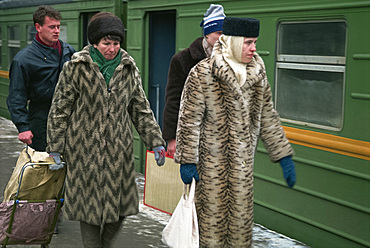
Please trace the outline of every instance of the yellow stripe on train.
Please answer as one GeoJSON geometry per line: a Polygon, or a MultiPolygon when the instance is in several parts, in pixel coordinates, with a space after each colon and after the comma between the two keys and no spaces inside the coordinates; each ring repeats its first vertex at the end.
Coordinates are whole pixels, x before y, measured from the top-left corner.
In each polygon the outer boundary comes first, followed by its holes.
{"type": "Polygon", "coordinates": [[[331,152],[353,157],[362,159],[370,161],[370,142],[363,141],[346,138],[328,134],[313,131],[305,130],[289,127],[283,126],[287,136],[291,143],[313,148],[331,152]]]}

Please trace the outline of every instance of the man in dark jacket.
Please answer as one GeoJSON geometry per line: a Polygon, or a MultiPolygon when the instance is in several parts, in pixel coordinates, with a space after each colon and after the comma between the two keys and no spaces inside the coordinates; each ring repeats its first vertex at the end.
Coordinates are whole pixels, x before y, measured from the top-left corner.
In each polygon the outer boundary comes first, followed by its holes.
{"type": "Polygon", "coordinates": [[[223,6],[211,4],[208,10],[207,10],[201,23],[201,27],[203,27],[203,37],[198,38],[187,48],[174,55],[171,60],[168,77],[165,96],[165,104],[163,118],[163,138],[168,142],[167,151],[170,156],[174,155],[176,148],[176,132],[181,94],[190,69],[203,59],[208,57],[211,55],[214,44],[222,33],[223,20],[225,17],[223,6]]]}
{"type": "Polygon", "coordinates": [[[34,13],[33,18],[34,24],[37,31],[36,36],[31,44],[17,53],[12,62],[9,74],[10,79],[9,92],[7,100],[7,104],[11,115],[11,119],[18,129],[20,141],[29,145],[34,149],[38,151],[46,151],[46,127],[48,114],[51,104],[53,94],[59,75],[64,63],[70,59],[75,50],[73,47],[59,39],[61,14],[56,10],[48,6],[40,6],[34,13]]]}

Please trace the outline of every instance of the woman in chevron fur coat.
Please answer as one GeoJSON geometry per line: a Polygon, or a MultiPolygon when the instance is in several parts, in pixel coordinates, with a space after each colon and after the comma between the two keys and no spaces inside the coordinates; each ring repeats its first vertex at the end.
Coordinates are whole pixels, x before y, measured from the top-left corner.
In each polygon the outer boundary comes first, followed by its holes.
{"type": "Polygon", "coordinates": [[[80,221],[82,240],[85,247],[109,247],[125,216],[137,214],[139,201],[135,180],[132,125],[134,126],[148,149],[154,151],[158,165],[163,165],[165,157],[165,142],[162,138],[161,130],[154,117],[142,86],[139,71],[133,59],[127,52],[119,47],[124,38],[124,29],[121,19],[107,12],[101,12],[92,18],[88,27],[88,37],[91,44],[85,47],[82,51],[75,53],[70,62],[65,64],[56,88],[48,121],[47,139],[48,143],[47,150],[54,158],[58,164],[61,154],[67,165],[67,169],[64,212],[67,219],[71,220],[80,221]]]}
{"type": "Polygon", "coordinates": [[[225,247],[242,248],[251,247],[252,243],[253,211],[253,166],[256,147],[259,137],[263,141],[272,162],[280,162],[284,175],[289,187],[293,187],[296,179],[294,164],[291,158],[293,150],[281,126],[278,114],[273,107],[270,87],[266,75],[264,63],[256,51],[255,45],[259,34],[259,20],[251,18],[239,18],[225,17],[223,27],[223,34],[215,45],[211,57],[199,62],[189,73],[182,95],[176,140],[177,144],[175,159],[180,165],[181,177],[185,184],[189,184],[193,177],[198,180],[196,188],[196,206],[199,224],[200,247],[225,247]]]}

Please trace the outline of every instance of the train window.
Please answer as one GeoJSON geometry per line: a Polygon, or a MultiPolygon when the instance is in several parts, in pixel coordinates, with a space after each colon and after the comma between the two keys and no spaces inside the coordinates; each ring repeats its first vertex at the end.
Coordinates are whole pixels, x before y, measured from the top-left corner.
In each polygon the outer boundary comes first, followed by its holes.
{"type": "Polygon", "coordinates": [[[278,46],[277,51],[275,99],[277,110],[284,121],[297,124],[333,130],[340,130],[342,126],[343,120],[345,73],[346,36],[347,28],[346,22],[339,20],[332,21],[282,22],[278,25],[278,46]]]}
{"type": "Polygon", "coordinates": [[[18,25],[9,25],[8,28],[8,52],[8,65],[10,65],[14,57],[20,50],[20,26],[18,25]]]}
{"type": "Polygon", "coordinates": [[[66,42],[68,41],[67,38],[67,25],[62,25],[61,24],[60,29],[59,39],[66,42]]]}
{"type": "Polygon", "coordinates": [[[279,36],[279,54],[296,55],[305,55],[328,56],[345,56],[345,48],[346,26],[346,22],[309,22],[305,23],[284,23],[280,25],[279,36]]]}
{"type": "Polygon", "coordinates": [[[37,32],[35,26],[33,25],[27,25],[27,44],[31,44],[37,32]]]}

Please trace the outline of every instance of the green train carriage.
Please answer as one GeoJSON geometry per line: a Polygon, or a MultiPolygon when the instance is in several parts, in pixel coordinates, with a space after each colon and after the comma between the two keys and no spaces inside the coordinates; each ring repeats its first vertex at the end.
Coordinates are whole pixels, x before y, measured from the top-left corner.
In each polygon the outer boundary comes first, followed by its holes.
{"type": "MultiPolygon", "coordinates": [[[[172,55],[189,46],[192,41],[201,35],[200,22],[205,11],[211,3],[223,4],[227,16],[259,18],[261,22],[261,28],[257,51],[265,61],[268,77],[274,93],[274,100],[285,130],[295,150],[295,159],[297,174],[297,184],[293,190],[286,187],[279,166],[270,162],[262,144],[258,146],[255,164],[255,222],[301,241],[312,247],[370,247],[370,76],[370,1],[352,0],[341,0],[301,1],[297,0],[221,1],[206,1],[184,0],[179,2],[160,0],[137,0],[133,1],[71,1],[54,6],[61,11],[68,30],[67,41],[78,49],[82,49],[88,13],[99,11],[110,11],[122,17],[127,28],[126,49],[134,58],[141,72],[144,86],[157,119],[161,123],[168,66],[172,55]]],[[[6,33],[7,25],[31,23],[30,11],[23,8],[2,10],[0,5],[0,18],[2,55],[0,77],[0,114],[6,116],[5,98],[7,93],[7,65],[9,41],[6,33]]],[[[135,139],[135,158],[137,171],[144,172],[145,148],[136,134],[135,139]]],[[[22,36],[21,47],[26,45],[26,36],[22,36]]]]}
{"type": "Polygon", "coordinates": [[[145,0],[128,2],[128,34],[127,49],[133,55],[140,66],[154,111],[159,110],[157,114],[160,123],[166,77],[166,67],[172,54],[188,47],[195,38],[201,36],[200,22],[203,14],[211,2],[224,5],[226,16],[259,18],[261,22],[261,29],[257,47],[257,51],[265,61],[268,77],[273,90],[276,107],[281,116],[284,128],[296,152],[294,159],[297,170],[297,184],[293,190],[286,188],[279,166],[270,162],[263,146],[259,144],[255,162],[255,221],[303,242],[313,247],[370,247],[370,241],[370,71],[370,1],[299,1],[295,0],[275,1],[271,0],[257,1],[183,1],[179,3],[145,0]],[[139,35],[133,35],[133,31],[141,30],[139,35]]]}

